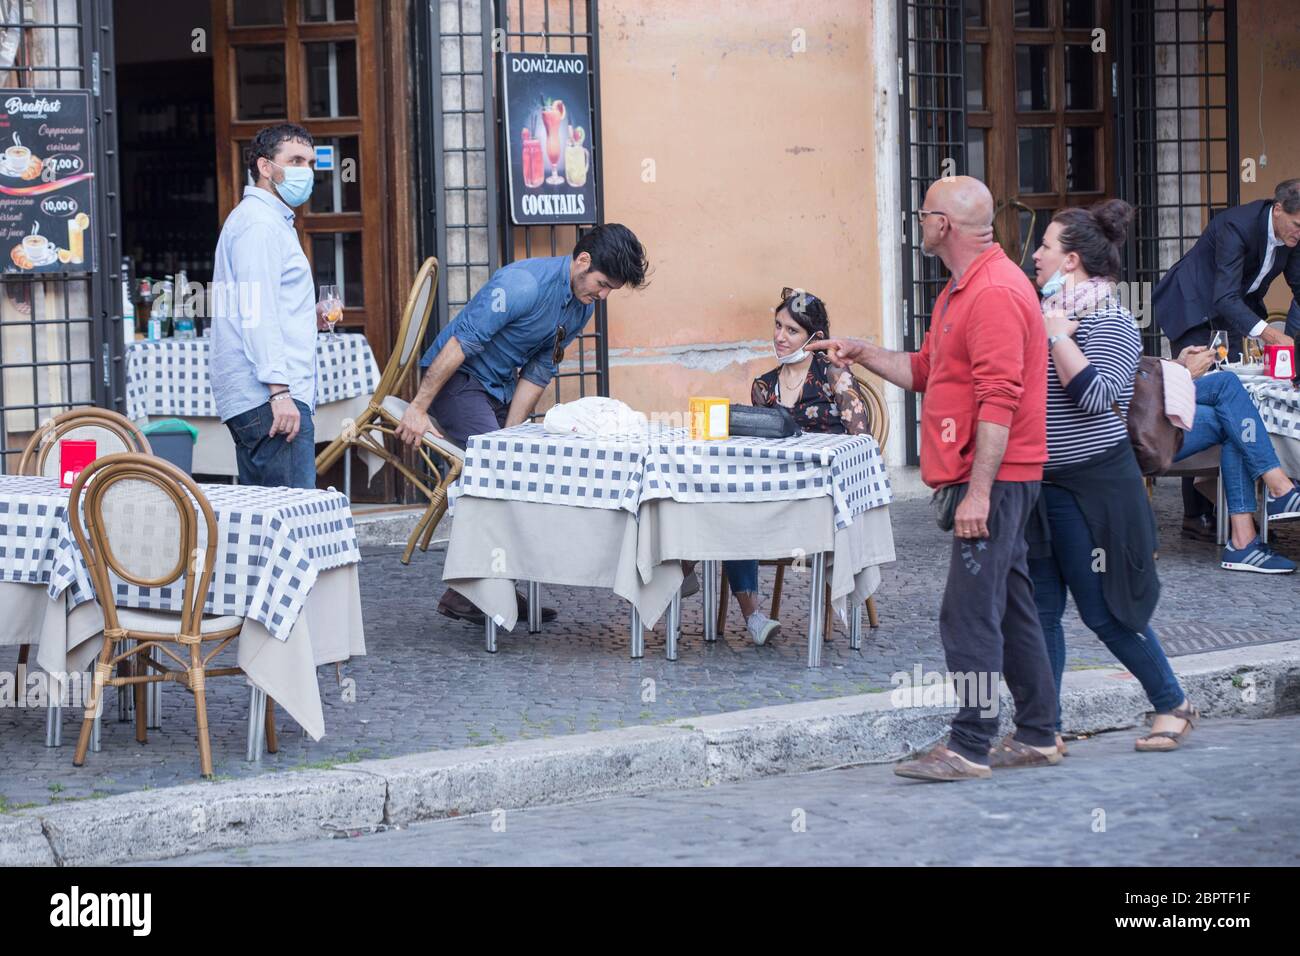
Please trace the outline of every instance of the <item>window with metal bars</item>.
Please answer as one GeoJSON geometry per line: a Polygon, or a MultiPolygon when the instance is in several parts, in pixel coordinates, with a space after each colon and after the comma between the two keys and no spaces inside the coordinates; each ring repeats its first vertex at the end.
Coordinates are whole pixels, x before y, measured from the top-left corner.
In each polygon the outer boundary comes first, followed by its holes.
{"type": "MultiPolygon", "coordinates": [[[[965,174],[965,94],[963,44],[964,0],[899,0],[900,162],[902,213],[903,349],[914,352],[922,346],[932,308],[949,276],[937,257],[925,256],[921,249],[921,229],[916,214],[931,183],[945,175],[965,174]]],[[[907,462],[915,465],[919,459],[919,419],[920,395],[905,393],[906,425],[904,432],[907,462]]]]}
{"type": "Polygon", "coordinates": [[[0,415],[4,420],[0,459],[4,473],[12,472],[31,433],[49,418],[78,405],[116,406],[121,393],[123,344],[120,326],[120,261],[112,57],[112,14],[109,0],[0,0],[0,87],[30,89],[90,89],[92,96],[92,150],[95,178],[95,208],[91,210],[92,231],[85,240],[96,244],[98,266],[93,274],[0,275],[0,415]]]}
{"type": "Polygon", "coordinates": [[[1191,248],[1215,213],[1240,203],[1237,90],[1236,0],[1121,0],[1118,23],[1121,32],[1120,109],[1124,148],[1119,157],[1121,195],[1136,208],[1129,248],[1127,278],[1139,284],[1138,304],[1145,307],[1144,342],[1149,354],[1161,353],[1161,332],[1151,313],[1150,292],[1163,274],[1191,248]]]}

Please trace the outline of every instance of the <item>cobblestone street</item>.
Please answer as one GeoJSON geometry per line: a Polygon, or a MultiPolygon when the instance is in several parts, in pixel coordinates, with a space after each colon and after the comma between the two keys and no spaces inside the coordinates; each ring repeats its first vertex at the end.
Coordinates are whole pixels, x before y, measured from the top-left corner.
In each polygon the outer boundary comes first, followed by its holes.
{"type": "Polygon", "coordinates": [[[770,778],[682,792],[665,792],[574,805],[486,814],[349,839],[327,839],[191,855],[172,862],[187,865],[537,865],[1048,866],[1295,866],[1300,863],[1300,766],[1292,759],[1300,718],[1250,721],[1226,720],[1205,722],[1177,754],[1134,753],[1132,731],[1119,731],[1072,743],[1070,755],[1058,767],[995,772],[992,780],[939,785],[903,781],[885,765],[770,778]]]}
{"type": "MultiPolygon", "coordinates": [[[[498,655],[484,653],[481,629],[439,616],[433,610],[441,591],[441,553],[417,554],[408,568],[399,564],[400,548],[369,550],[361,568],[368,655],[343,665],[341,687],[332,666],[319,669],[327,732],[320,742],[307,740],[281,711],[279,724],[280,752],[253,766],[244,761],[248,691],[240,679],[213,679],[208,696],[216,779],[341,764],[361,759],[664,722],[671,719],[885,690],[894,672],[943,667],[936,620],[948,553],[944,537],[934,526],[927,500],[910,500],[891,507],[899,563],[886,568],[878,600],[882,627],[865,633],[863,651],[850,652],[845,631],[838,625],[819,671],[806,669],[807,584],[797,576],[789,577],[783,602],[784,634],[769,646],[755,649],[744,634],[734,602],[727,630],[714,648],[703,644],[699,596],[684,602],[683,641],[677,663],[663,659],[663,622],[648,636],[644,660],[628,659],[628,607],[607,592],[588,589],[544,588],[544,601],[560,610],[559,620],[532,637],[522,625],[501,637],[498,655]],[[653,680],[654,700],[647,700],[647,678],[653,680]]],[[[164,692],[164,724],[145,747],[135,743],[131,724],[117,722],[115,693],[106,705],[101,752],[90,754],[83,769],[70,764],[81,714],[64,709],[62,748],[44,748],[44,710],[12,708],[0,712],[0,809],[194,782],[199,775],[190,696],[174,686],[164,692]]],[[[1216,548],[1178,538],[1179,495],[1176,481],[1163,481],[1157,495],[1164,538],[1159,563],[1165,591],[1153,625],[1214,624],[1277,638],[1293,637],[1300,606],[1300,590],[1294,577],[1249,575],[1218,570],[1216,548]]],[[[1066,620],[1070,669],[1114,665],[1107,651],[1069,611],[1066,620]]],[[[1300,526],[1276,529],[1280,551],[1300,559],[1300,526]]],[[[3,648],[0,669],[11,670],[16,664],[16,648],[3,648]]]]}

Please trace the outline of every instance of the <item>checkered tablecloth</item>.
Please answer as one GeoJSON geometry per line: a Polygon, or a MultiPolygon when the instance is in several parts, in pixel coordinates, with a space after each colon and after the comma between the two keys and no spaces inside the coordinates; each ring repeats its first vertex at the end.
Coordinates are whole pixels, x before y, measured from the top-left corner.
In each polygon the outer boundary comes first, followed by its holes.
{"type": "Polygon", "coordinates": [[[837,529],[849,526],[856,515],[892,501],[890,485],[879,449],[872,436],[808,434],[788,439],[733,438],[723,441],[690,441],[688,429],[663,429],[596,440],[549,434],[538,424],[527,424],[470,438],[463,471],[449,497],[469,496],[628,510],[635,513],[643,500],[669,498],[684,502],[721,502],[802,499],[831,495],[834,502],[837,529]]]}
{"type": "Polygon", "coordinates": [[[644,433],[607,437],[597,440],[547,433],[539,423],[526,423],[512,428],[470,437],[467,445],[462,473],[449,492],[449,506],[453,511],[457,497],[467,496],[637,511],[647,445],[644,433]]]}
{"type": "Polygon", "coordinates": [[[685,429],[672,429],[653,435],[645,469],[641,499],[669,498],[683,502],[717,502],[762,501],[815,498],[829,494],[833,498],[836,529],[848,527],[856,516],[869,509],[887,505],[892,499],[891,487],[877,442],[869,435],[807,433],[784,440],[736,437],[718,441],[691,441],[685,429]]]}
{"type": "Polygon", "coordinates": [[[1291,382],[1265,376],[1237,373],[1242,385],[1250,394],[1269,433],[1300,440],[1300,389],[1295,388],[1291,382]]]}
{"type": "MultiPolygon", "coordinates": [[[[212,586],[205,602],[206,613],[243,616],[261,623],[278,639],[287,639],[319,572],[361,560],[347,497],[331,491],[204,484],[203,489],[217,517],[219,541],[212,586]]],[[[94,591],[80,552],[73,539],[67,516],[68,489],[59,489],[57,479],[0,476],[0,580],[46,586],[52,600],[68,591],[70,607],[94,600],[94,591]]],[[[183,578],[174,587],[142,588],[115,580],[117,606],[139,609],[180,611],[183,578]]],[[[206,529],[200,520],[200,548],[206,544],[206,529]]],[[[148,515],[141,515],[140,528],[147,534],[148,515]]]]}
{"type": "MultiPolygon", "coordinates": [[[[126,385],[126,414],[133,422],[146,417],[219,417],[209,378],[210,338],[197,338],[189,340],[169,339],[133,342],[127,352],[126,385]]],[[[340,334],[335,341],[322,334],[316,340],[317,374],[317,405],[323,405],[373,393],[380,377],[380,370],[367,340],[361,334],[340,334]]]]}

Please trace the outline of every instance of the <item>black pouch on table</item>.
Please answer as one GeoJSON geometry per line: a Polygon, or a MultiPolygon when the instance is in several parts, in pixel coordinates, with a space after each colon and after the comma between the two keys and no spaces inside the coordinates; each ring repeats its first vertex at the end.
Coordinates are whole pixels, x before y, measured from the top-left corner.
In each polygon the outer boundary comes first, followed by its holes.
{"type": "Polygon", "coordinates": [[[769,438],[777,439],[798,436],[801,431],[789,409],[782,406],[768,407],[732,404],[729,409],[729,424],[728,431],[730,436],[769,438]]]}

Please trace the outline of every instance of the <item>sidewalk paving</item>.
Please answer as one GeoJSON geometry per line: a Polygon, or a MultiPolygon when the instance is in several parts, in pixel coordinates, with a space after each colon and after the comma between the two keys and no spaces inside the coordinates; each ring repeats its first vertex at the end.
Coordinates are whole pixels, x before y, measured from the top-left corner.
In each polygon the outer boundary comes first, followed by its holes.
{"type": "MultiPolygon", "coordinates": [[[[441,592],[441,553],[418,554],[403,568],[398,547],[366,550],[361,581],[369,654],[342,666],[345,686],[338,685],[333,666],[319,670],[328,736],[316,743],[306,738],[280,713],[280,752],[252,765],[244,761],[248,688],[239,680],[214,680],[209,687],[209,715],[217,779],[346,765],[357,761],[660,723],[676,719],[888,690],[893,672],[944,668],[936,624],[948,550],[924,500],[910,500],[892,506],[898,564],[886,569],[878,602],[882,627],[864,631],[864,650],[853,653],[839,625],[819,671],[806,669],[807,585],[797,576],[789,577],[783,601],[784,635],[770,646],[755,649],[744,634],[734,603],[727,631],[713,648],[702,642],[700,597],[686,600],[679,662],[663,659],[663,623],[647,637],[644,660],[628,659],[628,607],[609,593],[592,589],[544,588],[544,602],[560,610],[560,620],[531,636],[522,625],[500,638],[498,655],[484,653],[481,629],[438,616],[433,609],[441,592]]],[[[131,725],[116,720],[116,693],[108,696],[100,753],[91,753],[82,769],[70,765],[81,715],[65,709],[62,748],[44,748],[44,710],[0,710],[0,811],[196,782],[199,778],[190,695],[171,686],[164,693],[164,724],[144,747],[135,744],[131,725]]],[[[1177,537],[1180,502],[1176,481],[1164,481],[1156,499],[1164,533],[1160,561],[1164,592],[1154,625],[1217,625],[1279,638],[1293,637],[1300,606],[1300,587],[1295,579],[1218,571],[1216,548],[1177,537]]],[[[1112,657],[1070,611],[1067,615],[1068,668],[1115,666],[1112,657]]],[[[1300,559],[1300,527],[1275,528],[1279,548],[1300,559]]],[[[0,670],[15,667],[17,649],[0,650],[0,670]]]]}

